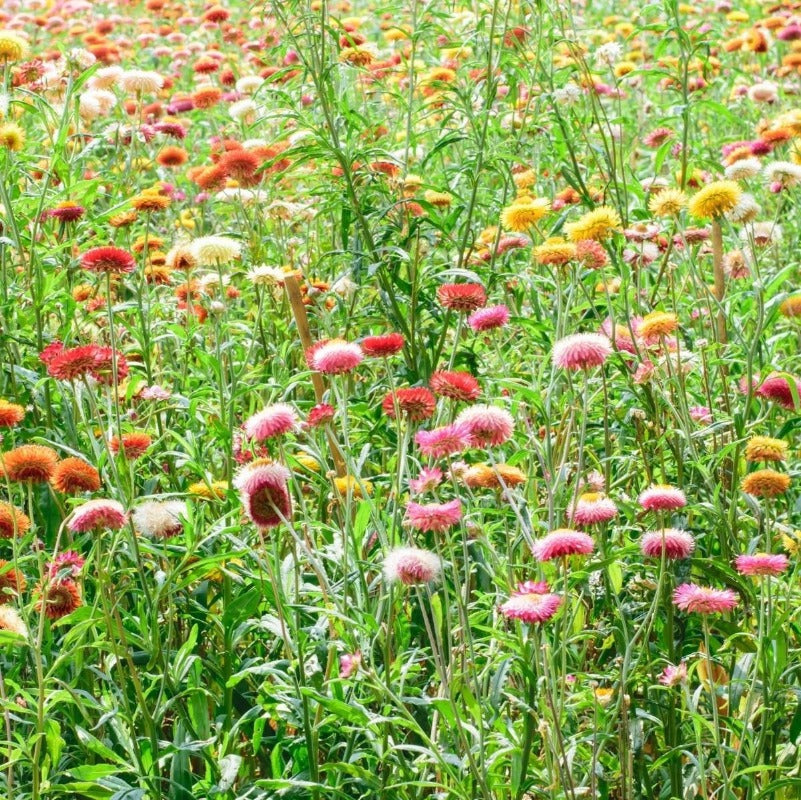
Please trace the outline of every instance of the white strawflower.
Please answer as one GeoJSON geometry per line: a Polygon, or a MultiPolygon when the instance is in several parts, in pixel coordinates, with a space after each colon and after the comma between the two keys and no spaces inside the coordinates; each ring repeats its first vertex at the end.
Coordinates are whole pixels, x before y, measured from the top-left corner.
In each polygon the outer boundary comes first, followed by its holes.
{"type": "Polygon", "coordinates": [[[724,174],[726,179],[735,180],[743,180],[755,177],[760,171],[762,167],[761,163],[758,158],[753,157],[741,159],[726,167],[724,174]]]}
{"type": "Polygon", "coordinates": [[[125,70],[119,78],[119,84],[124,91],[135,94],[144,93],[150,94],[158,92],[162,88],[164,81],[162,76],[156,72],[143,70],[125,70]]]}
{"type": "Polygon", "coordinates": [[[555,89],[553,93],[554,100],[560,104],[572,105],[580,99],[582,91],[580,87],[572,81],[567,83],[563,87],[555,89]]]}
{"type": "Polygon", "coordinates": [[[180,534],[184,528],[180,517],[186,517],[187,511],[185,501],[175,500],[161,501],[151,500],[142,503],[135,507],[132,514],[132,518],[135,528],[145,535],[157,538],[168,538],[180,534]]]}
{"type": "Polygon", "coordinates": [[[213,266],[219,264],[228,263],[238,258],[241,252],[241,243],[229,237],[211,235],[196,239],[190,243],[191,250],[200,266],[213,266]]]}
{"type": "Polygon", "coordinates": [[[746,223],[754,220],[760,212],[760,207],[750,193],[743,193],[734,208],[727,212],[726,217],[731,221],[735,223],[746,223]]]}
{"type": "Polygon", "coordinates": [[[282,284],[286,275],[282,268],[265,265],[260,265],[250,270],[247,274],[247,278],[253,285],[271,285],[282,284]]]}
{"type": "Polygon", "coordinates": [[[17,611],[12,606],[4,604],[0,606],[0,630],[6,630],[20,635],[27,638],[28,630],[24,622],[17,611]]]}
{"type": "Polygon", "coordinates": [[[264,79],[258,76],[243,76],[236,81],[235,87],[237,91],[243,94],[252,94],[262,86],[264,82],[264,79]]]}
{"type": "Polygon", "coordinates": [[[89,79],[88,84],[91,88],[109,89],[117,85],[124,71],[119,65],[113,65],[98,69],[93,76],[89,79]]]}
{"type": "Polygon", "coordinates": [[[594,56],[596,61],[611,66],[620,60],[623,50],[621,45],[617,42],[609,42],[598,47],[595,51],[594,56]]]}
{"type": "Polygon", "coordinates": [[[764,166],[764,173],[767,179],[771,182],[777,182],[786,188],[796,186],[801,180],[801,166],[792,162],[786,161],[775,161],[764,166]]]}
{"type": "Polygon", "coordinates": [[[231,103],[229,107],[229,115],[235,120],[252,120],[255,116],[258,110],[257,104],[252,100],[247,98],[231,103]]]}

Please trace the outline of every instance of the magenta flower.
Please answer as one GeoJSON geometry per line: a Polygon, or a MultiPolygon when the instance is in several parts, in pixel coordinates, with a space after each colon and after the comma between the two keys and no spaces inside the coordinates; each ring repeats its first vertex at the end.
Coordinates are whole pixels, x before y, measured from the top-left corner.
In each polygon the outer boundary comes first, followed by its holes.
{"type": "Polygon", "coordinates": [[[650,532],[643,535],[640,542],[641,552],[648,557],[661,559],[664,553],[665,559],[684,559],[689,557],[694,550],[695,546],[694,538],[689,532],[672,528],[650,532]]]}
{"type": "Polygon", "coordinates": [[[444,503],[419,504],[414,502],[407,503],[406,520],[410,527],[424,532],[428,531],[441,532],[447,530],[457,524],[462,516],[461,502],[457,499],[444,503]]]}
{"type": "Polygon", "coordinates": [[[504,305],[497,305],[480,309],[472,313],[468,318],[468,323],[474,332],[480,332],[502,327],[507,324],[510,316],[508,307],[504,305]]]}
{"type": "Polygon", "coordinates": [[[517,619],[529,624],[539,624],[548,620],[554,615],[562,603],[562,597],[548,591],[548,586],[543,582],[535,582],[529,581],[519,585],[517,591],[513,592],[510,597],[500,608],[501,613],[508,619],[517,619]]]}
{"type": "Polygon", "coordinates": [[[415,436],[415,441],[424,455],[435,458],[441,458],[461,452],[471,445],[472,439],[470,427],[464,423],[456,423],[426,431],[418,431],[415,436]]]}
{"type": "Polygon", "coordinates": [[[116,530],[121,529],[127,520],[123,506],[117,501],[105,499],[95,499],[86,502],[76,508],[68,524],[69,530],[74,533],[79,533],[103,529],[116,530]]]}
{"type": "Polygon", "coordinates": [[[501,444],[511,437],[514,427],[514,420],[510,412],[497,407],[481,404],[476,404],[461,411],[456,419],[456,424],[463,424],[474,440],[474,444],[480,447],[492,446],[501,444]]]}
{"type": "Polygon", "coordinates": [[[669,687],[673,687],[687,680],[687,664],[683,661],[677,665],[668,664],[663,671],[659,679],[660,684],[669,687]]]}
{"type": "Polygon", "coordinates": [[[749,576],[775,576],[780,574],[788,568],[789,564],[789,560],[785,554],[779,554],[758,553],[756,554],[745,554],[737,556],[734,561],[735,567],[739,573],[749,576]]]}
{"type": "Polygon", "coordinates": [[[253,415],[246,420],[243,426],[246,435],[258,441],[262,441],[291,432],[297,426],[298,417],[292,406],[284,403],[278,403],[266,407],[261,411],[253,415]]]}
{"type": "Polygon", "coordinates": [[[738,605],[738,598],[735,592],[729,589],[717,589],[686,583],[677,587],[674,592],[673,601],[678,608],[684,611],[704,614],[723,613],[731,610],[738,605]]]}
{"type": "Polygon", "coordinates": [[[417,478],[409,480],[410,488],[412,493],[416,495],[425,493],[434,490],[439,486],[443,479],[443,474],[441,470],[437,468],[423,468],[420,472],[417,478]]]}
{"type": "Polygon", "coordinates": [[[602,365],[613,351],[608,336],[596,333],[580,333],[567,336],[555,343],[552,355],[553,363],[558,367],[572,371],[585,370],[602,365]]]}
{"type": "Polygon", "coordinates": [[[284,519],[288,519],[292,512],[291,500],[287,484],[290,474],[287,468],[278,463],[257,461],[247,465],[240,470],[234,480],[234,486],[238,489],[245,512],[252,522],[261,528],[270,528],[278,526],[284,519]]]}
{"type": "Polygon", "coordinates": [[[551,532],[534,544],[533,549],[534,557],[539,561],[545,561],[577,555],[588,555],[594,551],[594,541],[589,535],[583,532],[570,529],[558,529],[551,532]]]}
{"type": "Polygon", "coordinates": [[[602,496],[597,496],[594,492],[580,496],[573,507],[567,509],[567,516],[573,524],[583,527],[598,524],[604,524],[617,517],[618,511],[616,504],[609,498],[602,496]]]}
{"type": "Polygon", "coordinates": [[[638,501],[642,508],[648,511],[674,511],[684,507],[687,503],[686,496],[680,489],[667,485],[654,485],[642,492],[639,496],[638,501]]]}
{"type": "Polygon", "coordinates": [[[363,351],[358,344],[346,342],[338,339],[320,341],[308,349],[306,353],[307,363],[312,370],[328,374],[339,374],[349,372],[361,363],[364,357],[363,351]]]}

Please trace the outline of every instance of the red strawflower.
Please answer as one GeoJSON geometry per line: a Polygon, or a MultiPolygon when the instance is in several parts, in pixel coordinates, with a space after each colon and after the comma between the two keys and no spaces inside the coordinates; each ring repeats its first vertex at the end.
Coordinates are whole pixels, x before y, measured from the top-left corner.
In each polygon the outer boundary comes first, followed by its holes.
{"type": "Polygon", "coordinates": [[[478,382],[468,371],[438,371],[433,373],[429,382],[429,386],[436,395],[464,402],[473,402],[480,396],[481,392],[478,382]]]}
{"type": "Polygon", "coordinates": [[[335,409],[329,404],[322,403],[314,406],[309,412],[307,420],[307,425],[312,428],[320,426],[332,420],[335,414],[335,409]]]}
{"type": "Polygon", "coordinates": [[[442,284],[437,291],[437,296],[442,306],[448,309],[462,313],[470,313],[484,306],[487,300],[486,293],[482,285],[474,283],[465,283],[463,284],[442,284]]]}
{"type": "Polygon", "coordinates": [[[111,451],[115,454],[122,452],[126,459],[130,460],[134,460],[143,455],[150,446],[152,442],[152,438],[146,432],[132,432],[130,433],[122,434],[121,441],[119,436],[113,436],[109,444],[111,451]]]}
{"type": "Polygon", "coordinates": [[[422,387],[403,388],[387,393],[381,406],[387,415],[394,418],[396,414],[396,405],[400,412],[411,421],[422,421],[432,416],[436,405],[436,400],[434,396],[429,390],[422,387]]]}
{"type": "Polygon", "coordinates": [[[362,349],[366,355],[374,357],[385,357],[399,353],[402,349],[404,344],[404,340],[402,335],[398,333],[390,333],[385,335],[366,337],[361,344],[362,349]]]}
{"type": "Polygon", "coordinates": [[[123,249],[112,246],[104,246],[91,249],[80,256],[80,267],[93,272],[104,273],[130,273],[135,269],[136,263],[134,256],[123,249]]]}

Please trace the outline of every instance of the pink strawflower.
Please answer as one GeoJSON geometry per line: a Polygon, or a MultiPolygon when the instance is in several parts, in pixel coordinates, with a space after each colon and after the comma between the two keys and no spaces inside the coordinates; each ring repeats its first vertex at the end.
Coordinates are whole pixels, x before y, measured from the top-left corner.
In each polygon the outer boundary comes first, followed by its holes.
{"type": "Polygon", "coordinates": [[[684,611],[703,614],[722,613],[729,611],[738,605],[738,598],[735,592],[729,589],[720,590],[688,583],[683,583],[674,590],[673,601],[678,608],[684,611]]]}
{"type": "Polygon", "coordinates": [[[410,480],[409,484],[412,493],[416,495],[432,491],[438,487],[443,479],[443,474],[441,470],[437,468],[423,468],[420,472],[418,477],[410,480]]]}
{"type": "Polygon", "coordinates": [[[676,665],[668,664],[663,671],[659,679],[659,683],[668,687],[673,687],[687,681],[687,664],[683,661],[676,665]]]}
{"type": "Polygon", "coordinates": [[[562,603],[562,597],[548,591],[548,586],[543,582],[528,581],[519,585],[517,590],[512,593],[510,597],[500,608],[501,613],[508,619],[517,619],[528,624],[540,624],[551,618],[556,612],[562,603]]]}
{"type": "Polygon", "coordinates": [[[292,406],[284,403],[278,403],[266,407],[246,420],[243,426],[246,435],[254,440],[261,441],[288,433],[295,429],[298,422],[297,414],[292,406]]]}
{"type": "Polygon", "coordinates": [[[342,654],[340,657],[340,678],[345,679],[350,678],[354,672],[358,670],[361,665],[362,655],[360,651],[357,651],[352,654],[342,654]]]}
{"type": "Polygon", "coordinates": [[[148,400],[166,400],[171,397],[171,393],[159,385],[146,386],[141,392],[139,396],[143,399],[148,400]]]}
{"type": "Polygon", "coordinates": [[[580,496],[573,507],[567,510],[567,515],[573,524],[583,527],[609,522],[617,516],[618,510],[616,504],[609,498],[593,493],[588,493],[580,496]]]}
{"type": "Polygon", "coordinates": [[[573,371],[584,370],[603,365],[608,357],[613,351],[608,337],[597,333],[579,333],[564,337],[555,343],[552,355],[553,363],[558,367],[573,371]]]}
{"type": "Polygon", "coordinates": [[[68,529],[74,533],[80,533],[102,529],[119,530],[125,525],[127,518],[123,506],[117,501],[106,499],[96,499],[87,501],[75,509],[68,523],[68,529]]]}
{"type": "Polygon", "coordinates": [[[415,436],[415,441],[424,455],[435,458],[441,458],[461,452],[470,446],[472,442],[471,429],[466,423],[456,423],[426,431],[418,431],[415,436]]]}
{"type": "Polygon", "coordinates": [[[469,326],[476,332],[485,331],[505,326],[508,323],[510,314],[507,306],[503,305],[496,305],[483,308],[476,311],[469,316],[468,321],[469,326]]]}
{"type": "Polygon", "coordinates": [[[778,403],[787,409],[794,410],[796,405],[791,386],[795,385],[796,396],[801,396],[801,382],[791,376],[773,373],[766,378],[756,390],[756,394],[761,397],[778,403]]]}
{"type": "Polygon", "coordinates": [[[577,555],[586,555],[592,553],[594,549],[594,541],[589,535],[583,532],[570,529],[558,529],[549,533],[533,545],[533,555],[539,561],[545,561],[577,555]]]}
{"type": "Polygon", "coordinates": [[[70,577],[75,577],[79,575],[85,563],[85,559],[80,554],[75,551],[66,551],[57,555],[55,559],[47,565],[47,574],[49,579],[56,579],[60,572],[68,572],[70,577]]]}
{"type": "Polygon", "coordinates": [[[275,462],[255,461],[243,467],[234,479],[234,486],[238,489],[245,512],[252,522],[261,528],[273,528],[292,515],[291,500],[287,484],[290,474],[287,468],[275,462]]]}
{"type": "Polygon", "coordinates": [[[789,560],[785,554],[778,554],[758,553],[756,554],[744,554],[736,557],[734,563],[737,570],[740,574],[751,576],[775,576],[780,574],[788,568],[789,560]]]}
{"type": "Polygon", "coordinates": [[[435,580],[441,572],[442,565],[439,557],[434,553],[429,551],[411,547],[401,547],[393,550],[386,556],[383,566],[383,571],[385,578],[389,583],[398,581],[406,585],[429,583],[435,580]]]}
{"type": "Polygon", "coordinates": [[[694,406],[689,408],[689,414],[692,420],[703,425],[712,423],[713,419],[711,409],[705,406],[694,406]]]}
{"type": "Polygon", "coordinates": [[[336,339],[320,341],[308,349],[306,353],[307,362],[310,368],[316,371],[328,374],[339,374],[349,372],[361,363],[364,357],[363,351],[358,344],[336,339]]]}
{"type": "Polygon", "coordinates": [[[458,524],[462,516],[462,507],[458,498],[445,503],[419,504],[415,502],[408,502],[406,514],[406,520],[410,527],[424,532],[429,531],[442,532],[458,524]]]}
{"type": "Polygon", "coordinates": [[[462,410],[456,418],[456,423],[466,426],[476,445],[480,447],[499,445],[511,437],[514,427],[514,419],[510,413],[504,409],[483,404],[477,404],[462,410]]]}
{"type": "Polygon", "coordinates": [[[643,491],[639,496],[638,501],[642,508],[648,511],[674,511],[686,506],[687,502],[684,492],[677,488],[667,485],[654,485],[643,491]]]}
{"type": "Polygon", "coordinates": [[[695,544],[693,536],[687,531],[671,528],[649,532],[643,535],[640,542],[641,552],[648,557],[661,559],[664,553],[665,559],[681,559],[688,558],[694,550],[695,544]]]}

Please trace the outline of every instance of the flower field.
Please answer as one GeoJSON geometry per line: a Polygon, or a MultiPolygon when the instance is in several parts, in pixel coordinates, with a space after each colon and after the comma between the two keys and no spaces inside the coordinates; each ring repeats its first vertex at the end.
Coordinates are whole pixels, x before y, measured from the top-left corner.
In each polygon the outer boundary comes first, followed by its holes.
{"type": "Polygon", "coordinates": [[[562,2],[555,0],[186,0],[3,0],[0,16],[0,793],[9,799],[180,800],[215,798],[342,800],[790,800],[801,796],[801,509],[798,496],[801,399],[801,10],[796,3],[562,2]]]}

